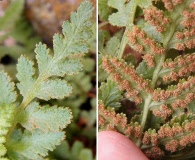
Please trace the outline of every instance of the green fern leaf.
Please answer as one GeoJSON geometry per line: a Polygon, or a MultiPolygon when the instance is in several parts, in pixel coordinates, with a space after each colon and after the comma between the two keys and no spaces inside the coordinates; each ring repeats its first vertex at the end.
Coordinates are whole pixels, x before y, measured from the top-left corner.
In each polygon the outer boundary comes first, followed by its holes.
{"type": "Polygon", "coordinates": [[[16,76],[20,82],[17,86],[19,89],[22,95],[25,96],[29,91],[32,87],[35,82],[35,79],[33,77],[35,73],[35,69],[33,67],[34,63],[26,58],[27,57],[21,56],[18,60],[17,68],[18,72],[16,76]]]}
{"type": "Polygon", "coordinates": [[[93,155],[91,150],[86,148],[85,149],[83,143],[79,141],[75,141],[70,147],[69,144],[67,141],[63,141],[59,147],[58,145],[55,151],[54,150],[55,155],[59,155],[60,160],[61,159],[74,160],[93,160],[93,155]]]}
{"type": "Polygon", "coordinates": [[[37,46],[36,44],[35,54],[36,52],[36,57],[38,65],[39,70],[39,74],[42,74],[43,73],[45,69],[49,64],[52,60],[52,56],[50,55],[50,51],[51,50],[47,49],[46,45],[45,45],[41,43],[40,42],[37,46]]]}
{"type": "Polygon", "coordinates": [[[15,87],[14,89],[14,83],[11,83],[10,77],[8,77],[8,75],[2,71],[0,73],[0,89],[1,93],[0,98],[0,108],[1,106],[6,104],[7,105],[12,103],[15,102],[16,98],[16,92],[14,91],[15,87]]]}
{"type": "Polygon", "coordinates": [[[118,38],[114,36],[107,41],[106,46],[105,46],[104,42],[105,44],[106,37],[106,33],[104,32],[100,32],[101,35],[99,36],[103,36],[98,38],[101,38],[102,42],[100,42],[99,47],[99,48],[98,52],[102,54],[103,55],[107,55],[116,56],[116,53],[119,47],[120,42],[118,38]]]}
{"type": "Polygon", "coordinates": [[[150,6],[151,4],[150,0],[131,0],[130,2],[126,2],[126,0],[109,0],[108,3],[109,6],[118,10],[118,12],[114,13],[113,14],[109,16],[109,22],[113,25],[114,25],[122,27],[126,26],[126,27],[133,24],[134,23],[130,21],[134,18],[135,14],[135,9],[138,5],[145,8],[146,7],[150,6]],[[130,23],[132,24],[129,24],[130,23]]]}
{"type": "Polygon", "coordinates": [[[121,4],[121,0],[109,0],[108,3],[109,6],[118,10],[118,12],[117,13],[113,13],[110,17],[109,15],[109,21],[112,25],[121,26],[119,27],[127,26],[128,24],[129,15],[129,11],[131,6],[130,3],[125,4],[126,0],[122,0],[122,2],[121,4]]]}
{"type": "Polygon", "coordinates": [[[8,75],[2,71],[0,73],[0,90],[2,94],[0,96],[0,157],[5,155],[7,150],[4,145],[4,144],[6,141],[6,135],[8,132],[10,126],[11,128],[13,118],[15,115],[15,109],[16,111],[15,105],[13,105],[16,99],[16,93],[14,90],[14,83],[11,83],[10,77],[8,77],[8,75]]]}
{"type": "MultiPolygon", "coordinates": [[[[35,50],[38,70],[34,67],[34,63],[24,56],[23,55],[18,59],[17,70],[18,72],[16,76],[19,82],[18,82],[17,86],[22,96],[23,100],[20,104],[15,102],[16,98],[16,93],[14,90],[14,83],[10,83],[10,78],[2,71],[0,71],[0,89],[1,93],[0,100],[0,158],[6,155],[8,158],[17,160],[42,159],[47,156],[49,151],[53,151],[56,146],[65,138],[65,134],[63,131],[71,121],[72,117],[72,113],[69,109],[55,106],[51,107],[47,105],[40,107],[38,103],[32,101],[36,98],[45,100],[54,99],[61,99],[70,95],[72,88],[65,79],[65,75],[72,75],[78,73],[82,68],[81,56],[88,51],[88,40],[92,35],[92,25],[91,20],[93,7],[89,1],[85,1],[80,6],[76,12],[71,14],[71,22],[65,22],[62,27],[63,29],[63,35],[57,34],[54,37],[54,54],[44,45],[40,43],[37,45],[35,50]],[[19,122],[22,125],[18,125],[19,122]]],[[[84,89],[88,91],[91,87],[90,86],[84,89]]],[[[90,79],[83,79],[84,83],[90,79]]]]}
{"type": "Polygon", "coordinates": [[[112,11],[112,8],[109,7],[107,3],[108,3],[108,0],[99,0],[98,3],[98,13],[100,17],[100,19],[105,20],[107,20],[109,15],[112,11]]]}
{"type": "Polygon", "coordinates": [[[122,93],[119,89],[117,84],[109,79],[107,82],[108,83],[102,83],[98,93],[99,100],[103,101],[103,102],[105,105],[105,107],[110,107],[117,108],[121,106],[120,102],[119,102],[122,98],[122,93]]]}
{"type": "Polygon", "coordinates": [[[58,56],[60,55],[67,56],[70,54],[79,54],[86,53],[88,50],[88,44],[85,42],[92,36],[92,32],[91,30],[92,24],[89,20],[92,16],[92,12],[93,8],[91,3],[88,1],[84,1],[77,10],[77,12],[72,13],[70,18],[71,22],[65,21],[62,26],[62,30],[64,37],[65,35],[65,40],[61,42],[62,38],[62,37],[58,35],[57,38],[55,35],[54,37],[54,53],[58,56]],[[60,45],[58,48],[55,44],[60,44],[55,42],[59,42],[60,40],[62,45],[60,45]]]}
{"type": "MultiPolygon", "coordinates": [[[[11,121],[15,110],[15,106],[11,105],[10,104],[14,102],[16,98],[16,93],[12,90],[14,90],[14,84],[12,83],[10,83],[10,79],[2,70],[0,73],[0,88],[2,95],[1,93],[0,100],[0,136],[0,157],[5,155],[7,150],[4,145],[3,143],[7,142],[6,141],[6,135],[10,126],[11,126],[11,121]]],[[[3,159],[2,157],[1,159],[3,159]]]]}
{"type": "Polygon", "coordinates": [[[55,106],[51,107],[47,105],[48,106],[42,106],[41,108],[37,102],[32,102],[23,112],[21,117],[23,117],[20,121],[23,127],[30,131],[32,131],[37,128],[44,132],[53,131],[55,132],[60,130],[61,129],[66,128],[67,125],[71,122],[70,119],[72,119],[72,115],[71,111],[67,108],[64,108],[55,106]]]}
{"type": "Polygon", "coordinates": [[[40,90],[37,94],[37,97],[41,99],[48,100],[52,98],[53,99],[61,99],[68,96],[72,93],[72,87],[68,84],[67,83],[65,80],[60,80],[60,79],[58,80],[48,80],[41,84],[40,83],[41,88],[40,86],[40,90]]]}
{"type": "Polygon", "coordinates": [[[92,29],[91,31],[92,24],[90,20],[92,16],[92,12],[93,8],[91,3],[85,0],[80,6],[76,12],[71,14],[71,23],[67,21],[63,23],[62,27],[64,36],[57,34],[54,37],[54,52],[53,56],[44,44],[43,46],[40,42],[36,47],[35,52],[39,70],[39,75],[35,77],[35,72],[33,67],[33,63],[26,58],[22,56],[20,58],[17,66],[18,74],[16,75],[19,81],[18,87],[20,91],[24,98],[22,102],[26,105],[30,103],[30,101],[37,97],[41,99],[48,100],[51,98],[63,98],[67,96],[71,93],[71,88],[65,81],[57,80],[47,80],[53,76],[59,76],[70,75],[78,73],[82,68],[82,64],[78,57],[82,55],[88,51],[88,47],[87,43],[88,39],[92,36],[92,29]],[[56,90],[57,89],[62,92],[54,92],[54,85],[56,90]]]}
{"type": "Polygon", "coordinates": [[[14,119],[13,117],[15,116],[15,112],[16,108],[15,105],[3,105],[5,106],[0,106],[0,116],[1,114],[0,119],[0,160],[2,155],[3,157],[6,154],[7,150],[4,145],[4,144],[6,141],[6,136],[8,132],[10,127],[11,127],[13,119],[14,119]]]}
{"type": "Polygon", "coordinates": [[[48,151],[53,151],[55,148],[55,146],[60,144],[60,143],[64,138],[64,132],[46,132],[44,133],[39,130],[34,130],[33,134],[28,131],[26,131],[22,134],[21,130],[15,130],[17,131],[13,132],[13,136],[11,137],[10,138],[8,150],[8,154],[11,158],[12,159],[16,159],[33,160],[42,159],[42,157],[44,157],[48,155],[48,151]]]}

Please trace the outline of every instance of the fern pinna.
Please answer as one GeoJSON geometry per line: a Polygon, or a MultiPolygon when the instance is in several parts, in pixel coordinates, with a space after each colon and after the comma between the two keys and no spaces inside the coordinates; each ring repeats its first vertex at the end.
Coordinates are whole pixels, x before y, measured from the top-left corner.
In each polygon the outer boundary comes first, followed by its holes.
{"type": "MultiPolygon", "coordinates": [[[[99,48],[100,70],[105,71],[100,80],[106,80],[106,82],[102,82],[99,91],[99,130],[113,130],[121,133],[128,137],[151,159],[185,159],[195,157],[195,109],[195,79],[194,75],[195,71],[195,55],[194,51],[195,43],[195,4],[193,0],[141,0],[132,0],[128,1],[124,0],[107,0],[107,12],[101,12],[100,18],[105,21],[107,13],[107,19],[111,25],[121,27],[124,31],[121,40],[115,36],[105,43],[108,32],[101,30],[99,36],[100,41],[99,48]],[[141,62],[136,62],[128,57],[125,49],[127,44],[138,54],[142,56],[141,62]]],[[[105,6],[100,6],[99,10],[105,9],[105,6]]]]}
{"type": "Polygon", "coordinates": [[[62,78],[67,75],[72,75],[77,73],[82,70],[82,64],[80,59],[88,50],[87,40],[92,36],[92,24],[91,20],[93,8],[91,3],[89,1],[85,1],[80,6],[77,11],[71,14],[70,22],[66,21],[63,23],[62,28],[63,35],[59,34],[55,34],[53,40],[54,54],[42,43],[37,44],[35,49],[37,64],[38,62],[38,71],[35,70],[33,62],[23,55],[19,58],[17,66],[17,74],[16,76],[19,82],[16,85],[20,92],[23,98],[21,103],[17,98],[17,93],[15,89],[15,85],[7,74],[3,71],[0,72],[0,108],[0,159],[12,159],[16,160],[23,159],[42,159],[49,154],[47,153],[53,150],[55,146],[60,144],[65,137],[65,132],[63,131],[72,120],[72,114],[70,109],[59,106],[52,106],[46,105],[42,106],[38,103],[37,99],[45,100],[46,101],[50,99],[61,99],[70,95],[72,91],[72,87],[62,78]]]}

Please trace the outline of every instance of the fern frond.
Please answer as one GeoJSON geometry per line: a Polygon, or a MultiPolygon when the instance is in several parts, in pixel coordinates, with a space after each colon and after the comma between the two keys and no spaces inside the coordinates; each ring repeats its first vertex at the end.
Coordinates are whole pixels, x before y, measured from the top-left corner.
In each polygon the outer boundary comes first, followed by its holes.
{"type": "Polygon", "coordinates": [[[147,93],[151,93],[152,89],[151,89],[149,81],[146,80],[139,76],[132,65],[127,65],[126,63],[122,62],[115,58],[109,58],[105,57],[103,61],[103,66],[108,73],[110,74],[114,81],[118,83],[120,89],[126,91],[126,96],[129,98],[133,98],[133,101],[136,103],[140,103],[142,102],[142,98],[144,98],[147,93]]]}
{"type": "Polygon", "coordinates": [[[18,72],[16,76],[19,82],[17,86],[22,96],[23,100],[21,103],[15,102],[16,100],[15,84],[11,82],[10,78],[2,71],[0,71],[0,92],[2,93],[0,97],[0,158],[5,156],[11,159],[19,160],[20,159],[33,159],[31,160],[39,159],[43,159],[43,157],[47,156],[49,151],[53,151],[56,146],[65,138],[65,133],[63,130],[72,121],[72,113],[69,109],[61,107],[45,105],[41,107],[38,103],[32,101],[36,98],[45,100],[54,99],[61,99],[70,95],[72,88],[64,78],[67,75],[77,74],[82,68],[81,56],[88,51],[88,40],[92,35],[92,24],[91,20],[93,7],[89,1],[84,1],[80,6],[76,12],[71,14],[71,22],[66,21],[63,25],[63,35],[57,34],[54,37],[54,54],[44,45],[40,43],[36,46],[35,52],[38,65],[38,69],[34,68],[34,63],[23,55],[18,59],[17,70],[18,72]],[[20,123],[22,125],[16,125],[20,123]]]}
{"type": "Polygon", "coordinates": [[[0,98],[0,135],[0,157],[4,156],[5,155],[7,150],[4,144],[6,141],[6,136],[12,124],[15,114],[16,108],[14,104],[13,103],[15,102],[16,98],[16,93],[14,90],[14,83],[12,82],[11,81],[7,74],[2,71],[0,73],[0,89],[1,93],[0,98]]]}
{"type": "Polygon", "coordinates": [[[114,36],[107,41],[105,46],[105,44],[104,44],[106,40],[107,33],[103,31],[99,33],[98,38],[100,41],[100,43],[98,45],[98,52],[102,54],[103,55],[117,56],[116,55],[116,53],[119,47],[120,42],[118,38],[114,36]]]}
{"type": "Polygon", "coordinates": [[[6,136],[9,130],[9,129],[12,125],[16,111],[16,106],[12,104],[7,104],[9,105],[0,105],[0,116],[1,114],[0,119],[0,159],[1,159],[3,155],[4,157],[6,153],[7,151],[7,150],[5,146],[6,140],[6,136]]]}
{"type": "Polygon", "coordinates": [[[159,74],[160,77],[162,77],[164,82],[167,82],[176,81],[180,78],[189,76],[189,75],[194,73],[195,71],[195,55],[194,53],[192,54],[187,54],[183,56],[177,56],[173,61],[170,59],[168,59],[164,62],[163,67],[159,74]]]}
{"type": "Polygon", "coordinates": [[[133,19],[135,15],[135,11],[134,13],[136,7],[139,6],[143,7],[147,7],[151,5],[151,2],[148,0],[141,0],[143,1],[137,0],[131,0],[130,2],[126,2],[126,0],[108,0],[108,6],[109,6],[118,10],[118,12],[114,13],[113,14],[109,16],[109,21],[112,25],[117,26],[123,27],[126,26],[126,27],[131,25],[134,23],[130,20],[134,20],[133,19]]]}
{"type": "Polygon", "coordinates": [[[129,41],[129,45],[138,52],[144,54],[149,54],[153,55],[158,54],[163,54],[165,53],[165,49],[163,48],[161,44],[157,43],[156,41],[149,37],[148,36],[145,32],[146,31],[141,30],[139,27],[135,26],[130,30],[128,31],[127,36],[129,41]]]}
{"type": "Polygon", "coordinates": [[[15,103],[16,97],[16,92],[14,91],[15,89],[13,81],[12,83],[10,77],[5,73],[2,71],[0,71],[0,90],[2,94],[0,96],[0,106],[12,104],[14,101],[15,103]]]}
{"type": "Polygon", "coordinates": [[[165,145],[165,149],[171,152],[175,152],[175,151],[183,149],[185,147],[190,145],[194,143],[195,135],[194,126],[195,124],[194,115],[190,115],[186,116],[187,115],[182,115],[179,117],[173,118],[171,122],[169,123],[164,124],[159,130],[158,133],[159,140],[161,144],[165,145]]]}
{"type": "Polygon", "coordinates": [[[29,131],[34,131],[32,130],[38,129],[42,131],[42,132],[46,132],[51,131],[55,132],[59,131],[67,126],[71,122],[70,119],[72,119],[72,115],[71,111],[67,108],[65,108],[54,106],[51,107],[47,105],[48,106],[42,106],[42,107],[36,102],[32,102],[21,114],[22,119],[19,122],[21,125],[29,131]]]}
{"type": "Polygon", "coordinates": [[[54,58],[60,55],[64,57],[62,58],[66,58],[70,54],[75,54],[79,55],[87,52],[88,50],[88,44],[85,42],[92,36],[92,32],[91,28],[92,26],[92,22],[88,20],[92,17],[92,12],[93,8],[92,4],[87,1],[84,1],[79,7],[75,13],[72,13],[70,19],[71,23],[70,23],[67,21],[64,22],[62,26],[62,31],[65,38],[64,40],[61,38],[63,37],[58,34],[57,33],[54,37],[54,42],[53,40],[54,46],[54,58]],[[65,47],[60,47],[63,46],[65,47]]]}
{"type": "MultiPolygon", "coordinates": [[[[99,116],[100,130],[115,130],[125,135],[135,142],[136,145],[141,148],[143,152],[147,155],[149,159],[186,159],[194,156],[195,139],[194,126],[195,83],[194,78],[195,69],[194,56],[194,21],[194,12],[195,6],[193,0],[168,0],[144,1],[135,0],[127,1],[109,0],[108,4],[118,10],[109,17],[109,21],[111,25],[123,27],[121,30],[122,36],[119,49],[116,51],[114,46],[112,55],[105,52],[105,38],[100,38],[101,49],[100,56],[102,59],[101,67],[108,73],[104,75],[107,81],[111,79],[116,83],[122,95],[128,103],[135,102],[133,110],[127,103],[121,103],[121,109],[114,110],[108,107],[106,99],[107,94],[100,98],[99,111],[99,116]],[[127,51],[128,47],[127,44],[133,49],[133,53],[142,56],[137,63],[130,62],[125,58],[128,53],[127,51]],[[135,131],[133,128],[136,122],[139,127],[139,136],[134,135],[135,131]],[[177,117],[181,120],[176,121],[177,117]],[[128,107],[127,111],[123,109],[128,107]],[[123,115],[122,111],[127,113],[123,115]]],[[[108,92],[105,83],[101,83],[100,89],[104,89],[106,94],[108,92]]],[[[110,91],[114,90],[116,86],[111,86],[110,91]]],[[[114,97],[118,94],[113,93],[110,97],[114,97]]],[[[116,102],[120,103],[120,99],[116,102]]],[[[102,33],[107,31],[100,31],[102,33]]]]}
{"type": "Polygon", "coordinates": [[[99,116],[98,118],[99,122],[99,129],[102,130],[110,130],[117,131],[125,135],[130,138],[131,138],[132,141],[136,141],[136,140],[141,134],[141,127],[139,123],[137,122],[133,122],[133,121],[128,124],[127,118],[125,114],[121,113],[120,114],[115,112],[113,108],[105,108],[104,104],[101,103],[103,102],[98,102],[100,103],[98,107],[100,109],[98,110],[99,116]]]}
{"type": "Polygon", "coordinates": [[[99,89],[98,96],[100,101],[101,100],[105,105],[105,107],[108,107],[119,108],[121,105],[119,101],[122,99],[122,94],[118,87],[116,83],[109,79],[107,82],[108,83],[102,83],[100,88],[99,89]]]}
{"type": "Polygon", "coordinates": [[[195,99],[195,93],[194,95],[195,89],[195,78],[193,77],[189,77],[188,80],[180,80],[180,82],[175,86],[170,86],[167,90],[163,90],[159,89],[154,90],[153,94],[153,98],[154,102],[151,103],[151,107],[152,106],[156,103],[156,104],[161,105],[165,103],[168,104],[172,104],[170,105],[174,108],[172,109],[176,109],[179,107],[185,108],[191,102],[195,99]],[[158,103],[159,102],[161,103],[158,103]]]}
{"type": "Polygon", "coordinates": [[[33,63],[26,58],[22,56],[20,58],[17,66],[18,74],[16,75],[19,81],[20,81],[18,85],[20,91],[24,98],[23,102],[26,106],[32,100],[36,97],[47,100],[51,98],[62,98],[68,96],[71,92],[71,88],[65,80],[61,81],[57,80],[47,80],[53,76],[61,76],[74,74],[82,69],[82,65],[78,57],[82,55],[88,50],[87,41],[91,36],[92,34],[91,28],[92,24],[90,20],[92,16],[92,12],[93,8],[91,2],[86,1],[81,4],[76,13],[71,13],[71,23],[67,22],[63,23],[62,27],[63,29],[63,36],[58,34],[54,35],[54,54],[52,55],[48,52],[50,52],[46,47],[46,46],[39,43],[36,47],[35,51],[39,70],[39,74],[36,78],[35,73],[33,67],[33,63]],[[61,92],[52,93],[46,92],[47,89],[51,90],[55,89],[51,86],[57,86],[54,84],[60,82],[57,88],[61,88],[61,92]]]}
{"type": "Polygon", "coordinates": [[[48,155],[48,151],[53,151],[55,148],[55,146],[60,144],[60,143],[64,138],[65,137],[64,132],[57,132],[59,131],[53,132],[41,132],[39,129],[35,130],[31,133],[31,132],[25,130],[23,134],[21,131],[22,130],[15,130],[13,134],[14,135],[10,137],[10,140],[8,146],[8,155],[9,155],[11,159],[28,159],[33,160],[38,159],[42,159],[42,157],[44,157],[48,155]]]}
{"type": "Polygon", "coordinates": [[[56,155],[60,155],[60,158],[64,159],[77,160],[75,159],[88,160],[94,160],[93,157],[92,153],[90,149],[84,148],[85,147],[82,142],[78,141],[76,141],[70,146],[67,141],[63,141],[61,145],[57,147],[55,151],[54,152],[56,155]]]}
{"type": "Polygon", "coordinates": [[[100,17],[100,19],[105,20],[107,20],[109,15],[112,11],[112,8],[109,7],[107,3],[108,3],[108,0],[99,0],[98,3],[98,13],[100,17]]]}

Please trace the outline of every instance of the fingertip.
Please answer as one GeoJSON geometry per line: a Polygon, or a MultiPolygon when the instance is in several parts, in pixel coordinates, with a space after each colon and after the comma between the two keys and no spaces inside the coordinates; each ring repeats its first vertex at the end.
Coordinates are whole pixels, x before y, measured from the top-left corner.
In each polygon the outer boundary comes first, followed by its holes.
{"type": "Polygon", "coordinates": [[[105,160],[109,159],[116,160],[148,160],[147,158],[137,146],[125,136],[117,132],[111,131],[102,131],[98,133],[98,160],[105,160]]]}

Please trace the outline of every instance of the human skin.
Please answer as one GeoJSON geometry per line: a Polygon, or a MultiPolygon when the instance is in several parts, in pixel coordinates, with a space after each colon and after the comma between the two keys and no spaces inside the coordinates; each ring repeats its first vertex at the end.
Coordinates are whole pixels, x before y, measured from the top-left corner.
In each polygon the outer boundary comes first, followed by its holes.
{"type": "Polygon", "coordinates": [[[98,133],[98,160],[148,160],[148,159],[136,145],[126,137],[123,135],[119,133],[112,131],[102,131],[98,133]]]}

